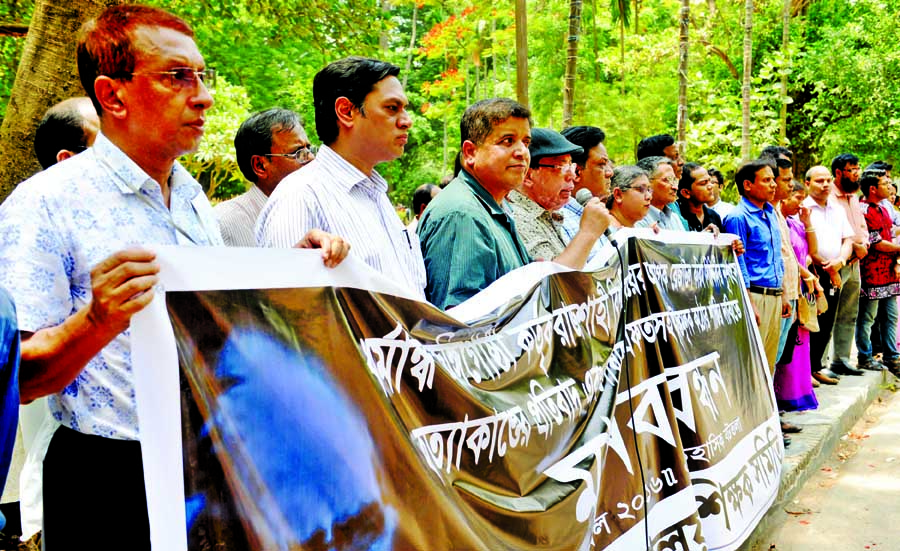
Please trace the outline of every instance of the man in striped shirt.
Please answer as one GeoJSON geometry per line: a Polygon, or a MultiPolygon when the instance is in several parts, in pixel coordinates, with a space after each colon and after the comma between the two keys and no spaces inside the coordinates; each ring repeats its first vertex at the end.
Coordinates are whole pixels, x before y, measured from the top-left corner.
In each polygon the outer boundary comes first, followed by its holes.
{"type": "Polygon", "coordinates": [[[217,218],[222,237],[226,245],[240,247],[256,247],[255,229],[256,221],[268,198],[284,178],[313,160],[315,155],[298,115],[287,109],[273,108],[251,115],[238,129],[234,140],[236,159],[242,173],[252,185],[245,193],[216,205],[213,210],[217,218]]]}
{"type": "Polygon", "coordinates": [[[317,133],[323,143],[315,159],[302,170],[289,174],[272,194],[261,213],[256,226],[257,244],[269,247],[290,247],[311,229],[316,228],[340,235],[352,245],[351,254],[360,258],[376,271],[408,290],[413,296],[424,298],[425,270],[417,237],[403,226],[387,196],[388,183],[374,170],[376,164],[398,158],[404,151],[412,121],[406,110],[408,101],[398,78],[399,67],[386,62],[358,57],[348,57],[330,64],[315,76],[313,90],[317,133]]]}

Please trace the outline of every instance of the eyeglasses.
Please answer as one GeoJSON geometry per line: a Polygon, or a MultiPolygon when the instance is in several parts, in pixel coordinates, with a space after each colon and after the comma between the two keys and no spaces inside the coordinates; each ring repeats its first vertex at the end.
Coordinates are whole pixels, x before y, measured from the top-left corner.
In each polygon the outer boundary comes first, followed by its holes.
{"type": "Polygon", "coordinates": [[[574,171],[577,165],[574,163],[568,163],[566,164],[560,164],[556,165],[546,164],[538,164],[537,167],[546,168],[551,168],[557,171],[561,172],[574,171]]]}
{"type": "Polygon", "coordinates": [[[671,185],[675,185],[677,183],[677,179],[676,178],[668,177],[662,178],[664,177],[655,177],[657,178],[652,178],[652,180],[657,181],[659,181],[671,186],[671,185]]]}
{"type": "Polygon", "coordinates": [[[310,162],[314,159],[317,152],[317,147],[311,145],[302,147],[291,153],[267,154],[263,154],[263,156],[270,157],[281,157],[292,158],[298,161],[310,162]]]}
{"type": "Polygon", "coordinates": [[[177,67],[167,71],[148,71],[142,72],[120,73],[111,76],[115,78],[122,78],[136,76],[145,76],[160,75],[168,77],[168,85],[174,89],[179,90],[196,86],[198,82],[202,82],[207,88],[211,89],[215,87],[216,72],[215,69],[209,69],[197,70],[187,67],[177,67]]]}
{"type": "Polygon", "coordinates": [[[630,186],[625,190],[633,190],[638,192],[644,194],[652,193],[652,187],[645,184],[637,186],[630,186]]]}

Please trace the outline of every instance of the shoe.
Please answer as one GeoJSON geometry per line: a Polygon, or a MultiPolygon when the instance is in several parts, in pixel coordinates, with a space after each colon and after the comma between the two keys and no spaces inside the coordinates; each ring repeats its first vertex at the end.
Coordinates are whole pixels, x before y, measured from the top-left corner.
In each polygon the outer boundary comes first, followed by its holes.
{"type": "Polygon", "coordinates": [[[812,378],[822,384],[829,385],[837,385],[840,380],[827,375],[822,372],[830,370],[821,370],[823,371],[816,372],[812,374],[812,378]]]}
{"type": "Polygon", "coordinates": [[[802,427],[783,421],[781,421],[781,429],[783,434],[798,433],[802,431],[802,427]]]}
{"type": "Polygon", "coordinates": [[[873,358],[866,360],[862,360],[858,362],[859,369],[873,371],[879,371],[883,370],[886,366],[878,360],[873,357],[873,358]]]}
{"type": "MultiPolygon", "coordinates": [[[[824,368],[822,369],[818,372],[828,377],[839,381],[840,379],[840,375],[839,375],[832,370],[828,368],[824,368]]],[[[821,382],[821,379],[818,380],[821,382]]]]}
{"type": "Polygon", "coordinates": [[[811,378],[811,383],[812,387],[817,388],[821,385],[820,384],[815,378],[811,378]]]}
{"type": "Polygon", "coordinates": [[[789,436],[783,435],[783,443],[785,448],[789,447],[791,443],[791,439],[789,436]]]}
{"type": "Polygon", "coordinates": [[[831,364],[831,371],[839,375],[861,376],[865,373],[861,370],[850,366],[847,362],[843,361],[838,361],[831,364]]]}

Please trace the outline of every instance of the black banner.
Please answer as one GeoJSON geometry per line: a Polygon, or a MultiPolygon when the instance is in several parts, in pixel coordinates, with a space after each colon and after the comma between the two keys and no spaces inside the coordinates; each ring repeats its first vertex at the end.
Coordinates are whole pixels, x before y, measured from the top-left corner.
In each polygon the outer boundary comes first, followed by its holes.
{"type": "Polygon", "coordinates": [[[297,288],[166,292],[166,302],[177,344],[180,379],[182,456],[186,549],[489,549],[732,550],[747,537],[778,491],[783,450],[767,369],[738,268],[729,246],[631,238],[623,248],[624,271],[617,255],[594,272],[562,272],[529,282],[527,272],[509,274],[491,293],[512,289],[491,313],[465,323],[426,304],[379,292],[337,285],[297,288]]]}

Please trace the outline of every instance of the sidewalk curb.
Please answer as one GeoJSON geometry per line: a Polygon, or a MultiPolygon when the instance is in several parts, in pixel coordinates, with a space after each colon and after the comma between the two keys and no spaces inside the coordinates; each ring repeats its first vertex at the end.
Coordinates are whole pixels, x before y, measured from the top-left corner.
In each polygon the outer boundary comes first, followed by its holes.
{"type": "MultiPolygon", "coordinates": [[[[817,410],[784,414],[784,420],[802,427],[802,433],[792,435],[792,444],[786,451],[780,488],[772,506],[739,550],[744,551],[764,551],[769,549],[768,537],[773,527],[780,523],[786,514],[783,509],[797,494],[803,486],[830,456],[843,436],[859,421],[868,407],[883,391],[880,387],[884,374],[876,372],[867,372],[862,376],[845,376],[837,386],[822,385],[815,391],[820,405],[817,410]]],[[[893,378],[887,374],[888,380],[893,378]]]]}

